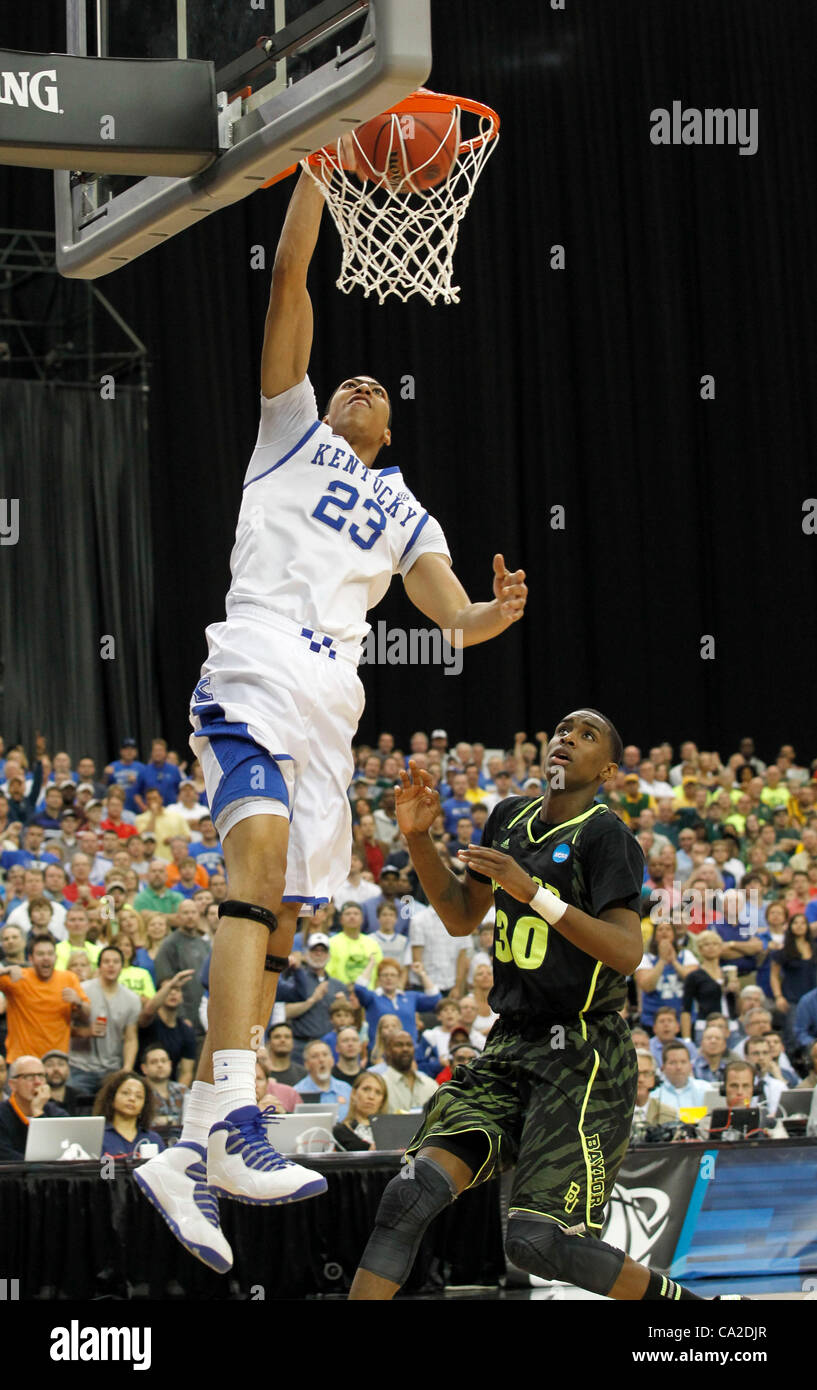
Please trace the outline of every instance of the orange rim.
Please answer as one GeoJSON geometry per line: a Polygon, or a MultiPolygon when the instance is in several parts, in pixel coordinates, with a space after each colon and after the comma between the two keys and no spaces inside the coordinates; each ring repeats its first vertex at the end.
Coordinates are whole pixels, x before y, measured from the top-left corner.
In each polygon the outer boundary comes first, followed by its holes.
{"type": "MultiPolygon", "coordinates": [[[[472,99],[434,92],[429,89],[420,88],[381,114],[385,116],[403,113],[451,114],[455,107],[491,121],[491,129],[467,140],[460,141],[459,154],[466,153],[496,138],[500,128],[500,118],[497,112],[484,103],[472,99]]],[[[267,188],[296,173],[301,165],[295,164],[259,186],[267,188]]],[[[324,150],[336,154],[338,149],[335,143],[331,143],[307,157],[307,162],[312,163],[318,162],[324,150]]]]}

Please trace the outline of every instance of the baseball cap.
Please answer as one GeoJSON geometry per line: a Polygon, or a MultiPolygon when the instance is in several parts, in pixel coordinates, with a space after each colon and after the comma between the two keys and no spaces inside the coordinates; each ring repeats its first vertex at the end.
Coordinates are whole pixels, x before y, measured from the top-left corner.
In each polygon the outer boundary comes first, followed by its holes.
{"type": "Polygon", "coordinates": [[[120,747],[138,747],[137,742],[135,738],[131,737],[127,737],[122,740],[120,747]]]}
{"type": "Polygon", "coordinates": [[[64,820],[70,817],[77,819],[78,817],[78,812],[72,807],[66,807],[61,813],[59,819],[64,820]]]}
{"type": "Polygon", "coordinates": [[[310,950],[317,946],[323,946],[328,950],[330,946],[329,938],[324,933],[316,933],[309,937],[306,950],[310,950]]]}
{"type": "Polygon", "coordinates": [[[541,789],[541,780],[535,777],[531,777],[526,779],[523,785],[523,788],[534,787],[538,790],[541,789]]]}
{"type": "MultiPolygon", "coordinates": [[[[87,802],[85,808],[86,812],[91,809],[97,807],[103,807],[103,802],[97,799],[92,799],[87,802]]],[[[83,790],[80,787],[79,790],[83,790]]]]}
{"type": "Polygon", "coordinates": [[[57,1057],[68,1062],[69,1060],[68,1054],[64,1051],[57,1049],[51,1049],[42,1055],[41,1061],[45,1062],[52,1057],[57,1057]]]}
{"type": "Polygon", "coordinates": [[[392,863],[388,863],[382,868],[380,877],[382,878],[387,873],[399,875],[401,871],[399,867],[392,863]]]}
{"type": "Polygon", "coordinates": [[[114,879],[109,882],[107,882],[105,886],[107,890],[111,890],[118,887],[123,892],[127,891],[125,884],[119,879],[114,879]]]}
{"type": "Polygon", "coordinates": [[[630,773],[625,775],[624,782],[632,782],[639,783],[639,775],[634,773],[630,773]]]}
{"type": "Polygon", "coordinates": [[[144,829],[141,833],[141,837],[143,841],[151,840],[155,842],[157,839],[156,833],[148,829],[144,829]]]}
{"type": "Polygon", "coordinates": [[[182,778],[179,784],[179,788],[186,785],[196,786],[192,778],[182,778]]]}
{"type": "Polygon", "coordinates": [[[94,788],[92,783],[87,782],[83,782],[77,786],[74,782],[70,784],[75,786],[77,791],[89,791],[94,792],[94,788]]]}
{"type": "Polygon", "coordinates": [[[77,788],[77,783],[73,779],[70,778],[62,780],[59,784],[58,783],[60,791],[67,787],[77,788]]]}
{"type": "Polygon", "coordinates": [[[690,775],[683,778],[682,785],[693,784],[697,785],[699,779],[696,776],[690,775]]]}
{"type": "Polygon", "coordinates": [[[433,730],[431,734],[431,739],[440,738],[448,739],[447,731],[438,727],[437,729],[433,730]]]}

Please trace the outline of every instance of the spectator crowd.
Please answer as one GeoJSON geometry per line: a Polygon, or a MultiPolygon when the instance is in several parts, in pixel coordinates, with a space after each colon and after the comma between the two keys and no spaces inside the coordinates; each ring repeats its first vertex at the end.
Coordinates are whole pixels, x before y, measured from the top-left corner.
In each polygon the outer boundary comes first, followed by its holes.
{"type": "MultiPolygon", "coordinates": [[[[0,741],[0,1162],[22,1158],[29,1119],[44,1115],[104,1115],[106,1154],[142,1156],[175,1140],[206,1029],[210,954],[221,902],[229,895],[224,859],[197,762],[188,767],[157,737],[143,763],[134,740],[125,738],[117,759],[99,770],[92,758],[37,746],[31,756],[0,741]]],[[[817,1075],[817,762],[804,767],[787,744],[767,766],[747,737],[726,761],[688,741],[679,749],[626,747],[617,777],[597,793],[639,842],[646,859],[641,907],[644,956],[628,985],[627,1015],[639,1059],[635,1134],[672,1127],[716,1090],[727,1108],[761,1103],[772,1120],[784,1092],[802,1088],[809,1106],[817,1075]]],[[[405,748],[388,732],[355,751],[356,773],[349,789],[354,828],[347,876],[332,901],[302,919],[257,1059],[257,1101],[273,1114],[293,1113],[305,1101],[337,1104],[336,1144],[349,1151],[373,1147],[376,1115],[420,1111],[439,1085],[480,1053],[496,1017],[491,1007],[493,910],[471,938],[451,937],[426,899],[397,824],[394,787],[410,757],[428,773],[442,800],[431,834],[443,862],[460,876],[457,848],[479,840],[493,807],[509,795],[541,796],[546,736],[517,734],[507,750],[448,740],[445,730],[413,733],[405,748]]]]}

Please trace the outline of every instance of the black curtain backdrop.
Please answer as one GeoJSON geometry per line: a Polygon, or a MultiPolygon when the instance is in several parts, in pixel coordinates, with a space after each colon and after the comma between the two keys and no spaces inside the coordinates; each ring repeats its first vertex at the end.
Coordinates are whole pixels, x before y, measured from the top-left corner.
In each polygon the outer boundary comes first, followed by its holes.
{"type": "MultiPolygon", "coordinates": [[[[525,623],[496,641],[468,652],[462,677],[388,666],[363,668],[369,703],[360,731],[368,739],[387,726],[404,742],[413,729],[442,724],[455,736],[507,744],[517,729],[551,729],[560,712],[583,703],[601,706],[640,745],[689,736],[728,755],[745,732],[755,734],[762,757],[792,739],[802,757],[816,756],[811,693],[817,538],[803,533],[803,502],[817,492],[813,466],[817,215],[817,98],[813,77],[817,16],[812,0],[615,0],[569,0],[563,13],[542,0],[433,0],[435,63],[429,86],[483,98],[500,110],[503,132],[462,229],[457,268],[463,303],[457,307],[371,303],[334,289],[340,247],[327,218],[310,277],[317,333],[310,372],[321,395],[349,371],[371,371],[397,392],[404,375],[415,377],[415,400],[395,402],[393,462],[446,529],[457,570],[473,599],[489,598],[493,552],[527,569],[530,595],[525,623]],[[731,147],[654,146],[649,113],[676,100],[692,108],[758,108],[759,146],[750,157],[731,147]],[[565,246],[566,269],[550,269],[550,246],[565,246]],[[703,375],[715,377],[715,400],[700,399],[703,375]],[[565,507],[565,530],[549,526],[553,506],[565,507]],[[715,660],[701,660],[701,638],[714,637],[715,660]]],[[[290,189],[286,183],[229,209],[105,280],[104,289],[151,349],[151,541],[157,603],[151,654],[164,732],[177,746],[186,742],[186,706],[204,653],[204,627],[221,618],[241,482],[257,427],[258,364],[271,261],[290,189]],[[267,271],[250,269],[253,246],[267,249],[267,271]]],[[[0,168],[2,221],[17,226],[52,227],[50,175],[0,168]]],[[[37,50],[62,47],[62,4],[54,3],[49,31],[42,7],[2,7],[0,43],[37,50]]],[[[373,617],[395,626],[426,626],[405,599],[399,581],[373,617]]]]}
{"type": "Polygon", "coordinates": [[[19,540],[1,548],[0,625],[4,671],[0,726],[10,744],[20,739],[32,749],[36,729],[49,732],[51,752],[66,747],[76,760],[85,753],[95,757],[99,771],[127,733],[139,738],[144,748],[159,717],[152,649],[153,589],[148,482],[147,424],[142,391],[119,388],[113,401],[103,401],[95,391],[29,382],[0,383],[0,496],[19,502],[19,540]]]}

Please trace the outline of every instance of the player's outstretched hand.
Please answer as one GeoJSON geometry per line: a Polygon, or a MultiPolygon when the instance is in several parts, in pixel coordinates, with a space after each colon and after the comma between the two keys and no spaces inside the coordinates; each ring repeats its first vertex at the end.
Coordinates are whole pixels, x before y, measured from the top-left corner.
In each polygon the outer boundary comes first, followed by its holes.
{"type": "Polygon", "coordinates": [[[503,554],[495,554],[493,561],[494,576],[493,585],[493,592],[503,618],[509,622],[516,622],[523,616],[528,592],[525,582],[525,573],[522,569],[510,573],[506,568],[503,554]]]}
{"type": "Polygon", "coordinates": [[[425,834],[440,813],[441,805],[438,793],[434,790],[432,777],[424,770],[418,768],[414,760],[410,760],[408,771],[401,770],[400,775],[401,783],[395,787],[395,804],[396,816],[400,830],[406,836],[425,834]]]}
{"type": "Polygon", "coordinates": [[[505,889],[511,896],[524,903],[530,902],[537,890],[537,885],[527,872],[509,855],[484,847],[475,845],[458,851],[458,858],[470,869],[491,879],[505,889]]]}

